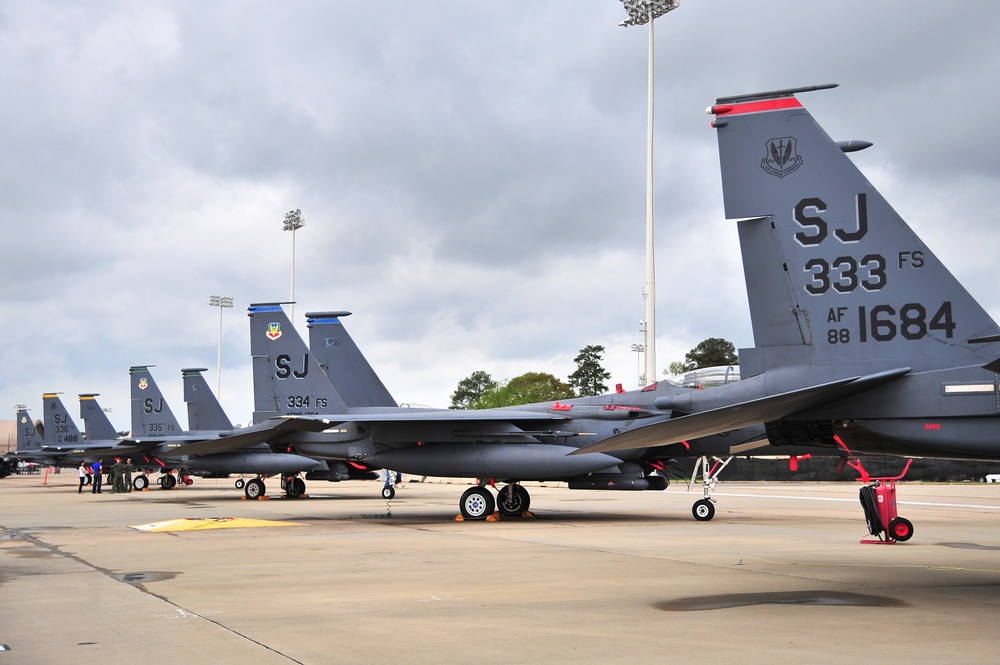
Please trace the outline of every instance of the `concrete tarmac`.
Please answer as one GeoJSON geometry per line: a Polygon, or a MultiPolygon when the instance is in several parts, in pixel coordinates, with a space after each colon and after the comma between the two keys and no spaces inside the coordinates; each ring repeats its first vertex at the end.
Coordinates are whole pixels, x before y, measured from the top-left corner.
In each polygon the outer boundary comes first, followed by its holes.
{"type": "MultiPolygon", "coordinates": [[[[0,645],[0,665],[12,663],[435,663],[650,663],[677,662],[767,663],[980,663],[997,661],[1000,645],[1000,485],[901,483],[899,513],[915,524],[913,540],[892,545],[859,544],[867,534],[856,484],[719,483],[717,516],[710,522],[694,522],[690,506],[701,494],[673,485],[665,492],[594,492],[531,484],[533,517],[486,522],[456,522],[461,483],[407,483],[388,507],[377,482],[308,483],[309,499],[246,501],[231,479],[197,479],[192,487],[125,494],[77,495],[75,473],[0,479],[0,645]],[[147,533],[131,527],[178,518],[236,517],[297,522],[300,526],[147,533]]],[[[277,481],[268,480],[268,492],[278,494],[277,481]]]]}

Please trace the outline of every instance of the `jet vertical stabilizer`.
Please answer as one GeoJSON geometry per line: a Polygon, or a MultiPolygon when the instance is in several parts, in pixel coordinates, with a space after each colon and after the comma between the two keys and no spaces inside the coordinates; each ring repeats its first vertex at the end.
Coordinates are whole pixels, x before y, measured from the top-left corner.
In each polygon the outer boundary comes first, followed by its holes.
{"type": "Polygon", "coordinates": [[[109,419],[106,413],[99,405],[96,398],[99,394],[79,394],[80,404],[80,416],[85,426],[84,434],[87,441],[112,441],[118,438],[118,434],[109,419]]]}
{"type": "Polygon", "coordinates": [[[16,411],[16,426],[17,428],[16,449],[18,453],[38,451],[43,447],[43,440],[42,435],[38,433],[34,423],[26,409],[21,408],[16,411]]]}
{"type": "Polygon", "coordinates": [[[182,369],[184,400],[187,404],[188,412],[188,426],[190,430],[229,430],[233,428],[231,421],[222,408],[218,400],[202,374],[207,368],[182,369]]]}
{"type": "Polygon", "coordinates": [[[310,337],[309,344],[310,350],[345,403],[350,407],[363,406],[398,406],[386,388],[344,327],[341,318],[349,316],[350,312],[340,311],[336,312],[316,312],[306,313],[310,337]]]}
{"type": "Polygon", "coordinates": [[[43,421],[44,425],[43,436],[45,446],[60,449],[67,449],[80,446],[83,438],[76,424],[70,416],[57,393],[47,393],[42,395],[44,414],[43,421]]]}
{"type": "Polygon", "coordinates": [[[182,435],[183,429],[165,401],[147,366],[134,366],[129,369],[131,390],[132,413],[132,436],[136,438],[143,437],[165,437],[182,435]]]}
{"type": "Polygon", "coordinates": [[[780,367],[811,365],[810,374],[814,380],[829,380],[854,374],[908,367],[918,371],[988,363],[996,358],[998,346],[975,341],[1000,332],[995,322],[950,273],[845,154],[845,147],[830,138],[793,94],[832,86],[817,87],[722,98],[709,110],[716,118],[726,216],[731,219],[754,217],[738,223],[756,349],[741,351],[742,378],[780,367]]]}
{"type": "Polygon", "coordinates": [[[253,419],[255,424],[280,415],[308,415],[341,413],[347,411],[346,404],[333,387],[317,361],[292,325],[279,304],[256,304],[249,307],[251,341],[250,345],[253,367],[255,410],[253,419]]]}

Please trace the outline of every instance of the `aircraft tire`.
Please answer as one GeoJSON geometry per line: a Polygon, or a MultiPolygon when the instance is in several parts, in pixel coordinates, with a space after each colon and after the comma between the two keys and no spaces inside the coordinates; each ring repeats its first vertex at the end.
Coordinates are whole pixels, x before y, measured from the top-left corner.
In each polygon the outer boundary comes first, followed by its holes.
{"type": "Polygon", "coordinates": [[[243,489],[245,485],[245,480],[242,478],[238,478],[235,482],[235,487],[238,489],[243,489]]]}
{"type": "Polygon", "coordinates": [[[912,537],[914,530],[912,523],[905,518],[897,517],[890,522],[889,529],[890,536],[895,540],[900,542],[904,542],[908,540],[912,537]]]}
{"type": "Polygon", "coordinates": [[[496,507],[495,501],[491,492],[484,487],[476,487],[470,488],[463,493],[460,503],[460,510],[464,519],[469,520],[483,520],[492,515],[496,507]]]}
{"type": "Polygon", "coordinates": [[[291,477],[285,478],[284,486],[284,490],[287,497],[292,498],[298,498],[303,493],[304,487],[304,482],[301,486],[297,481],[301,479],[291,477]]]}
{"type": "Polygon", "coordinates": [[[305,481],[303,479],[296,477],[293,482],[298,494],[301,495],[305,493],[306,489],[305,481]]]}
{"type": "Polygon", "coordinates": [[[395,491],[394,487],[390,485],[385,485],[381,491],[382,497],[390,501],[395,495],[395,491]]]}
{"type": "Polygon", "coordinates": [[[133,481],[133,489],[137,491],[141,491],[147,488],[149,484],[149,481],[147,476],[143,474],[136,477],[133,481]]]}
{"type": "Polygon", "coordinates": [[[252,479],[245,484],[244,490],[246,498],[254,500],[266,494],[266,487],[263,481],[259,479],[252,479]]]}
{"type": "Polygon", "coordinates": [[[713,503],[707,499],[702,499],[695,502],[692,509],[692,514],[697,521],[710,521],[715,516],[715,507],[713,503]]]}
{"type": "Polygon", "coordinates": [[[165,474],[161,476],[160,481],[161,487],[166,490],[172,489],[177,483],[176,478],[171,474],[165,474]]]}
{"type": "Polygon", "coordinates": [[[496,501],[497,508],[502,515],[511,516],[521,515],[528,511],[530,504],[530,496],[526,489],[519,485],[508,484],[499,491],[496,501]]]}

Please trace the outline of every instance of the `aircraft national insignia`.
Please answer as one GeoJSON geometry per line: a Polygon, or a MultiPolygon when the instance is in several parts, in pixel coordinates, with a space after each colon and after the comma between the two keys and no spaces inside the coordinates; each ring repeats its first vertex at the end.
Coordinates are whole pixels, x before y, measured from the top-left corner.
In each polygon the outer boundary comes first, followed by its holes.
{"type": "Polygon", "coordinates": [[[272,322],[268,324],[268,328],[266,334],[269,339],[273,341],[278,339],[282,336],[281,325],[279,322],[272,322]]]}
{"type": "Polygon", "coordinates": [[[765,172],[782,178],[798,169],[803,164],[803,157],[797,154],[796,147],[797,142],[795,138],[789,137],[769,139],[765,145],[766,156],[761,160],[761,167],[765,172]]]}
{"type": "Polygon", "coordinates": [[[138,386],[141,390],[145,390],[148,386],[148,383],[146,378],[141,378],[139,382],[138,381],[138,386]]]}

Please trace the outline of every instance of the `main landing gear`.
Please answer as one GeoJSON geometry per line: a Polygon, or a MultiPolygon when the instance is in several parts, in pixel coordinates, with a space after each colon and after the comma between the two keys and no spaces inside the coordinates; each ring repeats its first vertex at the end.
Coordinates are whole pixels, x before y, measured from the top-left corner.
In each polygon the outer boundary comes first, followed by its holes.
{"type": "Polygon", "coordinates": [[[524,487],[517,483],[511,483],[504,486],[498,493],[495,500],[488,486],[482,485],[470,488],[463,493],[459,503],[461,515],[464,520],[485,520],[497,511],[504,516],[519,516],[527,513],[530,505],[530,495],[524,487]]]}
{"type": "Polygon", "coordinates": [[[697,461],[688,486],[688,492],[692,488],[700,472],[702,476],[704,498],[695,502],[692,508],[693,517],[698,521],[709,521],[716,515],[715,500],[712,495],[715,490],[719,474],[735,458],[731,455],[724,460],[718,457],[701,456],[697,461]]]}
{"type": "MultiPolygon", "coordinates": [[[[264,481],[264,477],[259,476],[248,480],[240,478],[235,481],[236,487],[243,489],[246,499],[252,500],[256,500],[266,496],[266,486],[264,481]]],[[[305,492],[306,488],[305,481],[297,476],[283,476],[279,478],[281,487],[287,498],[300,498],[305,492]]]]}
{"type": "Polygon", "coordinates": [[[282,486],[288,498],[299,498],[305,493],[306,487],[304,480],[297,476],[288,476],[283,478],[282,486]]]}

